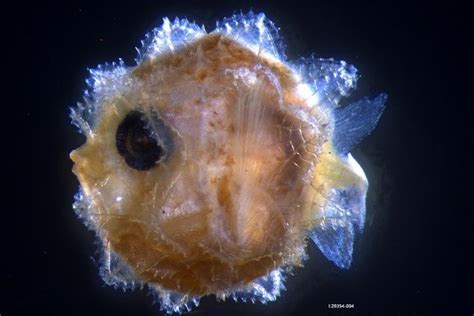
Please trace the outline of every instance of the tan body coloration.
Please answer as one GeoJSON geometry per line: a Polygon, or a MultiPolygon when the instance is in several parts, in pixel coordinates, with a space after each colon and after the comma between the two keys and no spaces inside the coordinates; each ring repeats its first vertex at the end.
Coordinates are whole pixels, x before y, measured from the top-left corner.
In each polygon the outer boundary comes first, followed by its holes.
{"type": "Polygon", "coordinates": [[[86,144],[71,153],[75,172],[83,187],[84,193],[93,207],[88,210],[102,240],[131,267],[140,280],[183,293],[202,295],[236,288],[285,264],[299,265],[305,244],[305,230],[314,225],[314,213],[319,211],[326,188],[327,177],[331,177],[331,186],[345,185],[349,182],[359,183],[360,179],[346,179],[351,172],[334,166],[343,164],[336,157],[330,155],[330,129],[326,115],[316,107],[309,105],[305,96],[300,93],[300,83],[283,64],[256,54],[234,41],[219,34],[210,34],[177,51],[145,61],[130,72],[131,89],[105,101],[99,119],[86,144]],[[123,118],[132,110],[143,112],[149,118],[156,112],[170,132],[173,149],[150,170],[140,171],[130,168],[118,153],[115,144],[116,130],[123,118]]]}

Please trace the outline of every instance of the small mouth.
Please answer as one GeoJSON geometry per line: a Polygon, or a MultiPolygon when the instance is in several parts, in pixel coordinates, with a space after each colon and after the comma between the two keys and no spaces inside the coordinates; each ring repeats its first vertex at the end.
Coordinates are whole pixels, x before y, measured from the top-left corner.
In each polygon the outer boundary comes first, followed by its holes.
{"type": "Polygon", "coordinates": [[[95,178],[92,174],[96,167],[92,165],[84,152],[86,144],[74,150],[69,155],[74,164],[72,170],[78,179],[86,195],[89,195],[91,191],[91,187],[93,184],[95,178]]]}
{"type": "Polygon", "coordinates": [[[81,159],[83,159],[80,153],[79,154],[79,149],[78,149],[71,151],[71,153],[69,154],[69,158],[74,162],[74,164],[78,163],[81,159]]]}

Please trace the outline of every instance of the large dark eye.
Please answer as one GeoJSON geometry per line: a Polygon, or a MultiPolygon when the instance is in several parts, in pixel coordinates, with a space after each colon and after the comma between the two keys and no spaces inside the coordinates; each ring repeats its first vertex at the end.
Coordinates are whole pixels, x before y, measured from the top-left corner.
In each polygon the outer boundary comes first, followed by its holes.
{"type": "Polygon", "coordinates": [[[132,168],[143,171],[148,170],[155,166],[157,161],[158,161],[163,157],[164,153],[163,149],[152,136],[146,126],[143,116],[143,114],[137,111],[133,111],[127,115],[117,128],[116,135],[116,146],[119,153],[125,160],[128,165],[132,168]]]}

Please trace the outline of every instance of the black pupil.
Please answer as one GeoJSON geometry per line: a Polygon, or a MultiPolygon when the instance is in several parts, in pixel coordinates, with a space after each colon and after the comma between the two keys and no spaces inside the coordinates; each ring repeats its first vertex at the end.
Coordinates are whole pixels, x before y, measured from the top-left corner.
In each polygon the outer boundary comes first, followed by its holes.
{"type": "Polygon", "coordinates": [[[155,166],[157,161],[163,156],[163,149],[151,135],[146,126],[142,113],[135,111],[128,114],[118,127],[116,134],[116,146],[119,153],[125,160],[128,165],[132,168],[143,171],[148,170],[155,166]]]}

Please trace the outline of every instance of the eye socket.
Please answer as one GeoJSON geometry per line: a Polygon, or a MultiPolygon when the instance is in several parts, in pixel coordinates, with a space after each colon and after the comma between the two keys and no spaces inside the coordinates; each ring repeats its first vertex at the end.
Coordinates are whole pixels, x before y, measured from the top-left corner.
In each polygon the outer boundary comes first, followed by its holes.
{"type": "Polygon", "coordinates": [[[156,162],[160,160],[164,155],[164,150],[158,143],[147,128],[146,123],[143,117],[143,114],[137,111],[134,111],[129,113],[119,125],[116,132],[116,147],[119,153],[124,159],[128,166],[136,170],[145,171],[150,169],[157,165],[156,162]]]}

